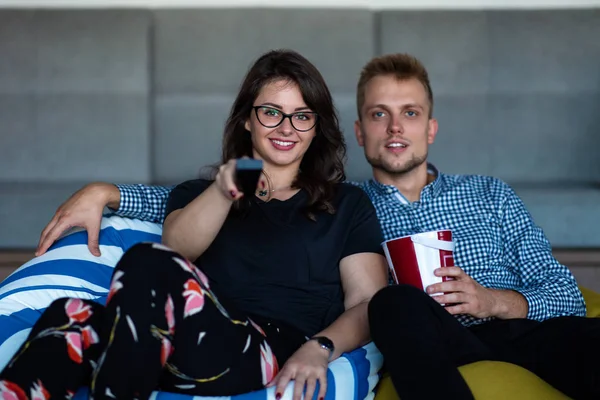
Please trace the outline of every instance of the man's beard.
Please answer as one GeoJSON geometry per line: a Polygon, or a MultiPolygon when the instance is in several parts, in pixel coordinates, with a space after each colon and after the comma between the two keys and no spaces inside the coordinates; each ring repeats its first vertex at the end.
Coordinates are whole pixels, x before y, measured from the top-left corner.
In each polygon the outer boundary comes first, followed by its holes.
{"type": "Polygon", "coordinates": [[[403,175],[408,173],[415,169],[421,165],[426,161],[428,153],[425,153],[421,158],[413,154],[411,158],[402,165],[392,165],[382,160],[382,157],[375,157],[377,158],[370,157],[365,154],[366,158],[369,163],[373,168],[381,170],[391,175],[403,175]]]}

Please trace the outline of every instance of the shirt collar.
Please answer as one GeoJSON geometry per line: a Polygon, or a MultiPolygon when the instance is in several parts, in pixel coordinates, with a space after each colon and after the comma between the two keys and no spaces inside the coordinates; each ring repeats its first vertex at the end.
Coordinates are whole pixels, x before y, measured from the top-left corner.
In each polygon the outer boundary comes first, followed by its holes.
{"type": "Polygon", "coordinates": [[[435,179],[422,190],[422,196],[427,189],[430,193],[434,198],[440,195],[443,191],[444,187],[444,178],[442,173],[440,173],[438,169],[432,164],[428,162],[428,174],[435,176],[435,179]]]}
{"type": "MultiPolygon", "coordinates": [[[[435,179],[430,183],[425,186],[421,192],[421,200],[425,200],[429,197],[436,197],[442,193],[444,184],[443,179],[443,174],[432,164],[428,162],[427,167],[428,174],[434,175],[435,179]]],[[[384,184],[372,178],[368,182],[371,187],[375,189],[378,194],[383,195],[400,194],[398,190],[393,186],[384,184]]]]}

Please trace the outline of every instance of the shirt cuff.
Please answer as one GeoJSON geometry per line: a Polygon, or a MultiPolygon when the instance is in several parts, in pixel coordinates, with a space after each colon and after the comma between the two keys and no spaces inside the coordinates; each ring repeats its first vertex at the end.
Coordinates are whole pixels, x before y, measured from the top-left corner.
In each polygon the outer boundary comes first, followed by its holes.
{"type": "Polygon", "coordinates": [[[540,321],[544,320],[548,318],[548,310],[546,300],[543,294],[536,287],[531,289],[517,289],[516,291],[524,296],[528,304],[528,308],[527,319],[530,319],[540,321]]]}
{"type": "Polygon", "coordinates": [[[138,190],[137,185],[127,184],[116,184],[115,186],[119,189],[120,193],[120,201],[119,208],[115,212],[120,215],[132,215],[141,211],[142,204],[138,201],[136,201],[136,195],[138,194],[138,190]]]}

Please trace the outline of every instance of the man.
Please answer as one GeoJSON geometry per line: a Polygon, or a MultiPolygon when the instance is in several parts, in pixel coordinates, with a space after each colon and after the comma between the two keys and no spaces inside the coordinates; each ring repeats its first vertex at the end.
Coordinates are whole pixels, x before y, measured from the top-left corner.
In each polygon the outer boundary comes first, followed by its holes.
{"type": "Polygon", "coordinates": [[[433,298],[414,288],[400,285],[387,287],[372,298],[369,315],[372,338],[384,356],[393,382],[402,399],[420,399],[439,398],[464,399],[473,398],[456,366],[487,359],[511,362],[525,367],[574,399],[600,398],[600,369],[596,365],[600,352],[596,344],[600,336],[600,320],[585,319],[586,308],[582,296],[571,273],[553,258],[550,245],[540,228],[535,225],[522,202],[508,185],[492,177],[444,175],[426,163],[429,145],[435,141],[438,123],[432,117],[434,100],[426,69],[418,60],[406,55],[389,55],[372,60],[364,67],[358,84],[357,101],[359,119],[355,124],[356,137],[373,169],[373,179],[360,184],[374,203],[386,239],[432,230],[451,229],[456,243],[455,261],[460,267],[438,269],[436,275],[452,277],[452,281],[431,285],[426,292],[437,295],[433,298]]]}
{"type": "MultiPolygon", "coordinates": [[[[372,338],[382,352],[395,387],[403,400],[436,398],[469,399],[474,398],[456,367],[479,360],[502,360],[524,366],[574,399],[600,398],[600,368],[592,366],[600,357],[596,342],[600,337],[600,320],[584,319],[586,310],[583,298],[571,273],[553,258],[550,245],[540,228],[535,225],[521,201],[507,184],[491,177],[446,175],[427,162],[428,148],[435,141],[438,123],[433,117],[433,95],[426,70],[418,60],[408,55],[394,54],[373,59],[363,68],[357,90],[358,120],[355,124],[356,137],[373,169],[373,179],[358,184],[370,197],[375,206],[386,239],[432,230],[451,229],[456,243],[454,255],[458,267],[439,269],[436,274],[455,279],[428,287],[426,293],[404,285],[393,285],[379,292],[371,301],[369,314],[372,338]]],[[[62,206],[41,235],[38,253],[42,254],[67,227],[77,225],[88,229],[91,252],[99,256],[97,241],[102,209],[106,204],[120,215],[162,222],[164,207],[170,188],[139,185],[113,185],[101,183],[91,185],[76,193],[62,206]]]]}

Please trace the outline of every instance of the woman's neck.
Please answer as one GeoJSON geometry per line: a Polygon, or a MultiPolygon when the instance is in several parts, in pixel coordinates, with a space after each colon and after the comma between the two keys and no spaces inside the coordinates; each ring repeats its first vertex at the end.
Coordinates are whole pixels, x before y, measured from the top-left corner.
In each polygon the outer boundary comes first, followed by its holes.
{"type": "Polygon", "coordinates": [[[265,165],[263,169],[267,178],[267,184],[271,186],[270,189],[273,190],[278,190],[287,188],[291,188],[292,185],[296,178],[298,174],[298,170],[295,168],[286,167],[284,168],[265,165]]]}

